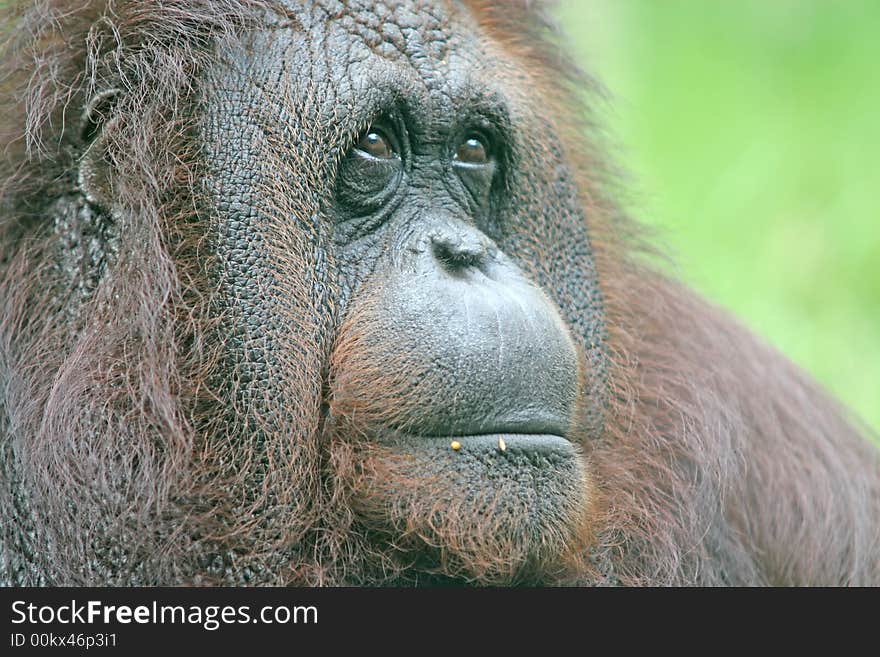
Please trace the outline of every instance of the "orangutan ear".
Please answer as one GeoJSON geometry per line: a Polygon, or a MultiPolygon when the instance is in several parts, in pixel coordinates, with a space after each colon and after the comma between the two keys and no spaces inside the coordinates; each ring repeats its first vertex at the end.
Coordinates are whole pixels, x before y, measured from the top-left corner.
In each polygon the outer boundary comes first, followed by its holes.
{"type": "Polygon", "coordinates": [[[95,94],[85,106],[80,124],[79,137],[84,150],[79,164],[78,179],[79,188],[90,203],[107,207],[111,198],[109,178],[109,163],[106,156],[107,136],[114,122],[114,111],[121,93],[119,89],[113,88],[95,94]]]}

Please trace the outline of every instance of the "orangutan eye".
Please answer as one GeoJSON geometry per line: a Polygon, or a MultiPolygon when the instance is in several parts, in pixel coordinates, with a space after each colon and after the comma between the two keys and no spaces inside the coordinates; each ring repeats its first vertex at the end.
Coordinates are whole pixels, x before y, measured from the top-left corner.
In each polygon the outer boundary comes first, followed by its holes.
{"type": "Polygon", "coordinates": [[[468,135],[458,147],[453,157],[454,162],[463,164],[474,165],[484,165],[489,163],[490,159],[490,154],[486,139],[480,135],[476,134],[468,135]]]}
{"type": "Polygon", "coordinates": [[[392,141],[381,129],[370,127],[364,134],[357,143],[356,148],[360,151],[374,158],[385,160],[399,158],[392,141]]]}
{"type": "Polygon", "coordinates": [[[362,133],[345,157],[341,160],[336,183],[336,193],[338,201],[352,217],[362,217],[375,214],[392,198],[403,176],[403,162],[400,152],[398,135],[402,134],[385,124],[381,127],[374,124],[362,133]]]}

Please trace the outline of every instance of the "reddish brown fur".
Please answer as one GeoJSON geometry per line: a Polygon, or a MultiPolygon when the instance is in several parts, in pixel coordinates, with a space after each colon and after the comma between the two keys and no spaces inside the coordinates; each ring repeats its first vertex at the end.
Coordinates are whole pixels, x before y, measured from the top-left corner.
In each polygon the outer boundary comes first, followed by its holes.
{"type": "MultiPolygon", "coordinates": [[[[609,326],[613,391],[603,440],[587,446],[594,480],[600,489],[604,514],[595,520],[600,533],[596,562],[608,580],[628,584],[746,583],[791,585],[809,583],[880,584],[880,459],[867,439],[870,433],[788,361],[724,314],[648,266],[639,254],[651,253],[636,229],[607,199],[607,169],[590,154],[603,151],[577,137],[583,126],[571,122],[572,95],[559,99],[559,87],[555,93],[542,88],[541,95],[552,99],[569,144],[583,144],[573,149],[572,158],[579,166],[609,326]],[[729,552],[726,563],[714,562],[720,549],[729,552]]],[[[533,80],[553,80],[551,75],[540,75],[559,55],[519,27],[528,23],[531,2],[494,3],[471,2],[485,26],[501,34],[499,41],[535,75],[533,80]]]]}
{"type": "MultiPolygon", "coordinates": [[[[409,533],[431,542],[421,522],[431,481],[412,486],[408,462],[364,441],[291,443],[288,433],[322,435],[316,427],[278,426],[263,416],[244,426],[215,377],[226,347],[208,310],[213,291],[206,279],[204,228],[193,221],[199,201],[192,192],[198,174],[188,153],[192,84],[215,39],[222,39],[254,20],[259,3],[226,1],[117,5],[111,15],[101,3],[41,2],[11,33],[3,55],[0,115],[0,275],[0,460],[18,467],[2,469],[0,547],[32,554],[33,567],[0,558],[1,577],[34,584],[193,582],[330,584],[380,582],[406,576],[409,533]],[[72,321],[58,309],[72,295],[51,265],[47,201],[70,191],[74,159],[69,127],[108,69],[128,84],[108,148],[116,169],[115,192],[134,221],[122,219],[130,252],[72,321]],[[366,484],[383,481],[404,494],[385,544],[359,530],[355,517],[385,503],[389,493],[366,484]],[[65,545],[61,558],[40,556],[45,544],[65,545]],[[122,59],[106,61],[118,39],[127,45],[122,59]],[[119,555],[107,535],[125,545],[129,554],[119,555]],[[247,441],[264,423],[264,442],[247,441]],[[19,487],[34,491],[27,500],[13,494],[19,487]]],[[[545,579],[567,583],[676,584],[880,584],[880,469],[877,454],[844,411],[788,362],[720,312],[647,265],[640,233],[614,204],[613,174],[596,155],[603,149],[583,138],[585,124],[572,88],[582,82],[551,43],[530,1],[469,3],[490,40],[520,62],[529,80],[511,93],[541,93],[567,143],[580,180],[608,318],[611,391],[603,436],[582,446],[596,497],[585,511],[580,539],[592,547],[534,567],[545,579]],[[571,84],[555,85],[560,67],[571,84]]],[[[516,548],[490,528],[454,511],[438,533],[461,550],[445,574],[469,573],[477,581],[503,581],[516,548]]],[[[372,400],[335,399],[337,415],[389,422],[396,382],[383,375],[372,400]]],[[[344,332],[333,361],[346,377],[374,377],[376,373],[358,368],[358,336],[344,332]]],[[[293,416],[314,417],[317,401],[303,372],[293,416]]],[[[292,253],[289,268],[302,268],[292,253]]],[[[311,353],[315,365],[326,355],[311,353]]]]}

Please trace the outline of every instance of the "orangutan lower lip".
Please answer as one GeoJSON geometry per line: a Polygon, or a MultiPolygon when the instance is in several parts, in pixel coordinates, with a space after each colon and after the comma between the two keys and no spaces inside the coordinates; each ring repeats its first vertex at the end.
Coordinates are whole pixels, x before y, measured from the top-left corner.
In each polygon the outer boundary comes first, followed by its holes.
{"type": "Polygon", "coordinates": [[[434,447],[443,445],[450,450],[463,453],[472,452],[485,453],[489,451],[514,454],[521,453],[552,455],[559,456],[571,456],[575,450],[571,442],[562,436],[553,434],[529,434],[495,433],[474,435],[439,437],[427,437],[421,439],[434,447]]]}

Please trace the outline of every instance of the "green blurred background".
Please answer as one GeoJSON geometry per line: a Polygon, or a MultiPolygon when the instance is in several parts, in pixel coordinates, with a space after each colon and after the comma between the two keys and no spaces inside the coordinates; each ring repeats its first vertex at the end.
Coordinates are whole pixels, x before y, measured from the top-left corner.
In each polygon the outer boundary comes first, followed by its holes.
{"type": "Polygon", "coordinates": [[[880,428],[880,15],[880,2],[865,0],[562,0],[557,10],[579,61],[606,86],[613,98],[599,113],[619,146],[617,158],[636,178],[630,208],[635,217],[660,228],[662,241],[676,258],[679,275],[718,303],[728,308],[813,374],[875,428],[880,428]]]}

